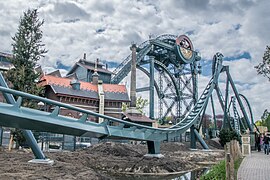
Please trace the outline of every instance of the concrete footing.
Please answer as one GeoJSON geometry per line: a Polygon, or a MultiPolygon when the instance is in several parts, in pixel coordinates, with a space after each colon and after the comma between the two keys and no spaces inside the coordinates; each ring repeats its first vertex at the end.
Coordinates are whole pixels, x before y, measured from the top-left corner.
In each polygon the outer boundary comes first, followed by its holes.
{"type": "Polygon", "coordinates": [[[45,164],[53,165],[54,164],[54,160],[46,159],[33,159],[27,162],[32,163],[45,164]]]}
{"type": "Polygon", "coordinates": [[[144,157],[157,158],[162,158],[165,156],[161,154],[145,154],[144,157]]]}

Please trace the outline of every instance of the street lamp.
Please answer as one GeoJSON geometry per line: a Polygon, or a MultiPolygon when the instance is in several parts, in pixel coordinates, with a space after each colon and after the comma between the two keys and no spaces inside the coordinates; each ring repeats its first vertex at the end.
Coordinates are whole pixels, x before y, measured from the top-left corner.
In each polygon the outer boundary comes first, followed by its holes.
{"type": "MultiPolygon", "coordinates": [[[[39,110],[44,111],[44,108],[45,104],[41,101],[37,103],[38,107],[39,110]]],[[[41,150],[43,150],[44,144],[44,132],[41,132],[41,150]]]]}

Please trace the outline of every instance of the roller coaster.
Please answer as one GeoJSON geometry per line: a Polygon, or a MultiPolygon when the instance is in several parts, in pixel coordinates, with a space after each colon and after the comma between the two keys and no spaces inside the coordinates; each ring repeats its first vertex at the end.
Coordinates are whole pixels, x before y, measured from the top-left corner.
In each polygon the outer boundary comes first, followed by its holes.
{"type": "MultiPolygon", "coordinates": [[[[229,67],[223,65],[223,55],[220,53],[216,53],[213,58],[212,67],[212,74],[206,86],[199,97],[198,94],[198,76],[200,72],[200,57],[194,49],[190,40],[185,34],[178,37],[173,35],[162,35],[155,38],[149,39],[137,47],[136,66],[140,70],[149,78],[149,87],[138,88],[137,92],[150,91],[150,118],[154,113],[155,105],[158,104],[158,118],[159,123],[165,123],[167,115],[173,117],[173,125],[167,128],[157,128],[134,123],[101,114],[59,102],[36,96],[8,88],[8,87],[1,73],[0,76],[0,90],[6,99],[6,103],[0,103],[0,126],[27,129],[23,131],[25,136],[37,159],[45,159],[43,152],[39,149],[31,131],[32,130],[78,136],[113,139],[125,139],[143,141],[147,141],[148,151],[150,155],[160,155],[160,143],[178,137],[189,129],[191,133],[191,147],[196,148],[196,139],[202,144],[203,148],[208,149],[208,147],[199,133],[202,123],[202,119],[209,104],[211,104],[213,115],[215,117],[215,108],[214,99],[218,100],[224,115],[223,124],[223,128],[231,128],[235,129],[240,133],[247,131],[253,132],[253,118],[251,109],[247,100],[243,95],[239,94],[231,76],[229,72],[229,67]],[[42,102],[48,105],[54,106],[54,110],[50,112],[24,107],[22,103],[24,99],[29,99],[35,102],[42,102]],[[79,119],[60,115],[61,108],[69,109],[77,112],[83,114],[79,119]],[[98,123],[87,120],[89,116],[104,118],[104,122],[98,123]],[[219,79],[220,75],[225,75],[225,90],[221,91],[219,79]]],[[[131,69],[131,61],[132,55],[129,55],[114,71],[111,83],[119,83],[127,76],[131,69]]]]}

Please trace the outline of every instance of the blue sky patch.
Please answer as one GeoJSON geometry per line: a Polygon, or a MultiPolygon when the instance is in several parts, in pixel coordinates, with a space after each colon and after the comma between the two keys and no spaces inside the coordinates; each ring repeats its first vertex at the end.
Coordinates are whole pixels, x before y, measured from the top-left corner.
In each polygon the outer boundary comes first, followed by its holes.
{"type": "Polygon", "coordinates": [[[56,69],[63,69],[68,70],[72,67],[71,66],[67,66],[63,64],[62,63],[62,62],[58,60],[56,63],[56,69]]]}
{"type": "Polygon", "coordinates": [[[228,57],[224,57],[224,60],[227,61],[232,61],[242,59],[251,59],[251,57],[250,53],[245,51],[245,52],[242,53],[242,54],[235,56],[228,57]]]}

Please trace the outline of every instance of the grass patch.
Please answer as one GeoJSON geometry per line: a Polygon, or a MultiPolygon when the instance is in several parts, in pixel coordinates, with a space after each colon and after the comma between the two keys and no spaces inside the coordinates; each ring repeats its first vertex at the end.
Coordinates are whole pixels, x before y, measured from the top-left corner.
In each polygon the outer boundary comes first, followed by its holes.
{"type": "Polygon", "coordinates": [[[237,178],[237,173],[240,166],[242,162],[243,158],[238,158],[238,159],[234,161],[234,167],[235,173],[234,176],[236,180],[237,178]]]}
{"type": "Polygon", "coordinates": [[[221,180],[226,179],[226,175],[225,160],[223,160],[219,162],[219,164],[213,166],[209,171],[209,172],[201,177],[202,180],[221,180]]]}
{"type": "MultiPolygon", "coordinates": [[[[226,165],[225,160],[223,160],[218,163],[220,164],[215,165],[210,169],[208,173],[205,174],[201,177],[199,177],[203,180],[225,180],[226,178],[226,165]]],[[[235,159],[234,166],[235,172],[234,176],[236,180],[237,178],[237,172],[243,159],[244,158],[240,158],[236,160],[235,159]]]]}

